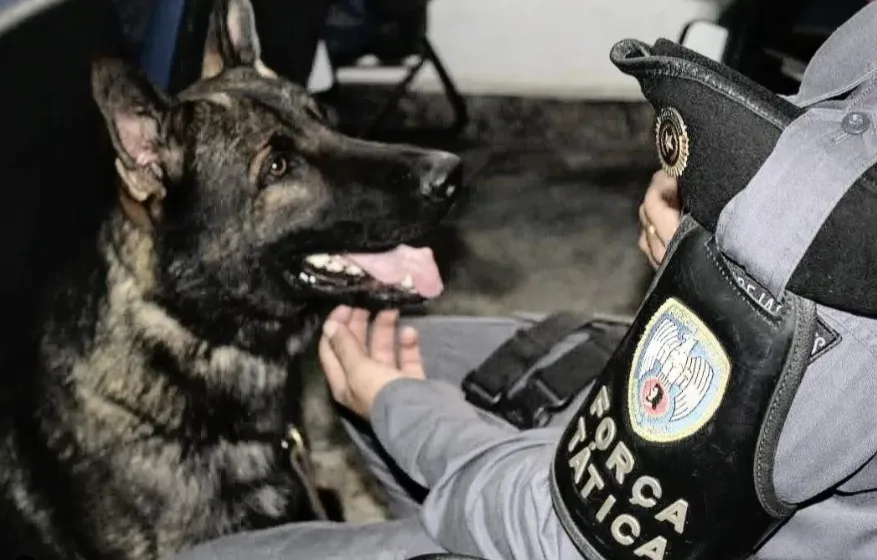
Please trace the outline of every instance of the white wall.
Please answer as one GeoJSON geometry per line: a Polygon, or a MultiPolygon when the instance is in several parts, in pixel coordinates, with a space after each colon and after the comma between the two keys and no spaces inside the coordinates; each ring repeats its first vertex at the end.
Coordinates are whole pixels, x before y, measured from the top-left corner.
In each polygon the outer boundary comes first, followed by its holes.
{"type": "MultiPolygon", "coordinates": [[[[641,95],[635,80],[624,75],[608,61],[610,47],[618,40],[630,37],[650,42],[661,36],[676,40],[685,24],[692,19],[714,17],[717,11],[717,3],[709,0],[434,0],[431,4],[430,37],[463,92],[508,95],[531,95],[604,99],[639,99],[641,95]]],[[[416,83],[416,87],[435,90],[436,84],[434,72],[429,68],[416,83]]],[[[376,71],[355,71],[340,77],[373,80],[379,76],[376,71]]]]}

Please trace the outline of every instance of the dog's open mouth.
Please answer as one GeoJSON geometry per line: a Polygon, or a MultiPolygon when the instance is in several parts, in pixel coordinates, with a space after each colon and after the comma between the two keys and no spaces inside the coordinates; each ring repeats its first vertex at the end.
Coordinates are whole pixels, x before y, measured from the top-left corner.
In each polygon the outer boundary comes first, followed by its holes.
{"type": "Polygon", "coordinates": [[[317,254],[306,257],[303,261],[297,278],[287,278],[288,281],[306,285],[327,295],[366,294],[382,300],[411,300],[436,298],[442,293],[444,286],[431,249],[427,248],[417,248],[402,244],[389,251],[372,253],[317,254]]]}

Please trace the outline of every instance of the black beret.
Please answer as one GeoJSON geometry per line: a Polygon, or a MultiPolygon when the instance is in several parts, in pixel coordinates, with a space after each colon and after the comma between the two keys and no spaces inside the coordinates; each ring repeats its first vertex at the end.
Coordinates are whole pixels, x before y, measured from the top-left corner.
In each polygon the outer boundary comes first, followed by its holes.
{"type": "MultiPolygon", "coordinates": [[[[728,202],[747,185],[771,153],[785,127],[805,111],[728,67],[668,40],[661,39],[651,45],[629,38],[615,44],[610,53],[611,62],[623,72],[637,79],[644,95],[656,111],[655,139],[659,160],[663,168],[678,179],[684,210],[705,227],[714,232],[720,213],[728,202]]],[[[877,268],[877,166],[869,169],[844,196],[828,218],[790,279],[787,290],[824,305],[860,315],[877,316],[877,284],[869,277],[877,268]]]]}

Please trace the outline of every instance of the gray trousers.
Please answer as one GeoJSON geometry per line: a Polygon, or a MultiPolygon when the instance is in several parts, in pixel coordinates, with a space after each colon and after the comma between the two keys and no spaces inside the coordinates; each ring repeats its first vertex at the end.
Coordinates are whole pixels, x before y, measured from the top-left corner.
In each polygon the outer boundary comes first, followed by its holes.
{"type": "MultiPolygon", "coordinates": [[[[175,556],[173,560],[321,560],[334,559],[403,560],[421,554],[443,551],[424,530],[418,517],[420,499],[425,491],[387,461],[378,443],[366,425],[344,421],[345,428],[385,493],[394,521],[363,524],[320,522],[293,524],[261,531],[237,534],[204,544],[175,556]]],[[[481,363],[519,328],[532,323],[539,316],[503,318],[447,317],[433,316],[402,321],[419,329],[426,375],[458,386],[466,373],[481,363]]],[[[576,333],[557,346],[534,367],[539,367],[554,360],[587,337],[584,333],[576,333]]],[[[584,398],[584,392],[564,413],[556,416],[551,423],[555,425],[565,424],[584,398]]],[[[484,417],[492,422],[503,422],[485,413],[484,417]]]]}

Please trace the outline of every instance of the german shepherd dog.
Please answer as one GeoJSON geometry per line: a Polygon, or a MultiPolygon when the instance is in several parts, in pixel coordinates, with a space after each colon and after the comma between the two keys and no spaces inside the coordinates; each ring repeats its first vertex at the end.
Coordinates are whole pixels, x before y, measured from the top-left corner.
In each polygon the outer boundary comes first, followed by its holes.
{"type": "Polygon", "coordinates": [[[460,159],[450,153],[356,140],[332,129],[305,90],[275,75],[263,63],[250,0],[219,0],[211,16],[201,79],[174,97],[159,91],[138,71],[118,60],[97,60],[92,71],[93,95],[115,148],[120,202],[106,218],[98,235],[48,295],[34,370],[16,374],[20,395],[0,443],[0,544],[4,557],[29,556],[37,560],[154,560],[224,534],[320,517],[303,461],[290,461],[290,451],[300,450],[300,434],[288,426],[301,426],[301,379],[295,363],[332,307],[342,303],[378,307],[410,305],[439,295],[443,286],[430,249],[407,246],[436,228],[460,194],[460,159]]]}

